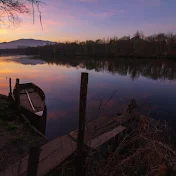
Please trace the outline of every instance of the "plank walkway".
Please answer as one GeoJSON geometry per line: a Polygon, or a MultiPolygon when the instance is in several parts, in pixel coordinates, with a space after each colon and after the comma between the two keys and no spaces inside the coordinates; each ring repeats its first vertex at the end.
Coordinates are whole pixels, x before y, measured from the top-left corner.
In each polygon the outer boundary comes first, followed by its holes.
{"type": "MultiPolygon", "coordinates": [[[[59,137],[51,141],[43,146],[41,151],[38,168],[38,176],[42,176],[44,175],[53,169],[59,164],[62,162],[74,152],[76,151],[76,143],[72,140],[66,134],[65,136],[59,137]]],[[[22,159],[22,160],[2,172],[0,172],[0,175],[5,176],[25,176],[27,172],[28,160],[28,156],[22,159]]]]}
{"type": "Polygon", "coordinates": [[[96,149],[101,146],[101,145],[105,143],[111,139],[115,137],[126,129],[126,127],[122,126],[118,126],[120,127],[117,127],[114,129],[110,131],[106,132],[103,134],[93,139],[88,142],[87,141],[87,146],[88,146],[92,149],[96,149]]]}
{"type": "MultiPolygon", "coordinates": [[[[67,135],[60,137],[58,137],[41,147],[42,150],[40,156],[38,168],[38,176],[42,176],[49,172],[64,161],[76,151],[78,130],[75,130],[67,135]]],[[[125,122],[130,120],[130,118],[127,114],[123,116],[112,118],[104,118],[106,117],[99,118],[90,122],[86,124],[85,131],[85,143],[89,148],[94,150],[98,148],[103,144],[107,142],[122,132],[127,128],[123,126],[122,126],[125,122]]],[[[28,158],[28,156],[24,158],[19,162],[8,168],[2,172],[1,170],[0,172],[0,176],[25,176],[27,172],[28,158]]]]}

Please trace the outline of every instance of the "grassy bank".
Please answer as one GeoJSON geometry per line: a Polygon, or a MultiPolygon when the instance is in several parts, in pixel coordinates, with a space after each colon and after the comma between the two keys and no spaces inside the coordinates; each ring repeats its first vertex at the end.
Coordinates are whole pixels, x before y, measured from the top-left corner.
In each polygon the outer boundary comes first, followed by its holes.
{"type": "MultiPolygon", "coordinates": [[[[86,149],[87,156],[85,162],[86,176],[140,176],[144,175],[149,176],[176,176],[176,152],[174,144],[174,137],[172,137],[172,131],[166,123],[146,117],[138,113],[132,113],[132,120],[125,124],[127,130],[122,134],[114,139],[109,141],[104,145],[95,150],[86,149]]],[[[63,176],[71,176],[75,171],[75,158],[72,158],[64,163],[53,171],[47,176],[54,176],[58,175],[63,176]]]]}
{"type": "Polygon", "coordinates": [[[7,97],[3,95],[0,95],[0,147],[0,170],[3,170],[10,165],[11,165],[18,161],[22,158],[28,154],[30,146],[35,145],[42,145],[47,142],[44,138],[30,128],[28,124],[25,124],[22,120],[16,113],[13,109],[13,103],[9,101],[7,97]]]}

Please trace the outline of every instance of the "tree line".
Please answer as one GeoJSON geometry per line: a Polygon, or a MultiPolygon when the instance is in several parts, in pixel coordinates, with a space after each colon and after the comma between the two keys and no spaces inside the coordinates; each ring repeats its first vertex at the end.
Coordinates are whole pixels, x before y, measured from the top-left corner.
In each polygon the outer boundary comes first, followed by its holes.
{"type": "Polygon", "coordinates": [[[77,41],[73,42],[55,43],[55,44],[38,47],[30,47],[23,49],[13,50],[14,53],[21,53],[31,55],[39,55],[43,57],[46,56],[50,56],[54,57],[60,55],[67,55],[84,56],[117,57],[144,57],[153,58],[157,57],[157,58],[161,57],[166,58],[174,58],[176,55],[176,34],[170,33],[166,33],[168,34],[162,33],[156,34],[149,36],[144,36],[142,32],[137,31],[133,37],[127,36],[122,37],[118,38],[119,37],[114,37],[107,39],[99,39],[94,41],[90,40],[82,42],[77,41]]]}

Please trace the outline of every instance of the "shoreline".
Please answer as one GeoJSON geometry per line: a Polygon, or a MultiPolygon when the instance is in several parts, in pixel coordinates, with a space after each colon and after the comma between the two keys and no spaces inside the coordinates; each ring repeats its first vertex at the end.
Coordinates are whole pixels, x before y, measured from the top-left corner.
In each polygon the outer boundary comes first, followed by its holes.
{"type": "Polygon", "coordinates": [[[154,59],[152,60],[159,59],[163,59],[174,60],[176,59],[176,55],[144,55],[126,54],[87,54],[69,53],[57,53],[53,54],[52,52],[50,53],[39,54],[35,53],[30,53],[18,51],[18,49],[0,49],[0,52],[2,52],[2,54],[0,54],[0,56],[14,56],[18,55],[23,56],[40,57],[41,59],[43,58],[50,57],[59,61],[59,59],[55,59],[64,56],[67,57],[69,56],[74,57],[76,58],[74,59],[78,59],[79,57],[83,57],[79,59],[88,59],[93,57],[94,59],[98,59],[103,60],[109,58],[114,59],[112,60],[127,59],[154,59]]]}

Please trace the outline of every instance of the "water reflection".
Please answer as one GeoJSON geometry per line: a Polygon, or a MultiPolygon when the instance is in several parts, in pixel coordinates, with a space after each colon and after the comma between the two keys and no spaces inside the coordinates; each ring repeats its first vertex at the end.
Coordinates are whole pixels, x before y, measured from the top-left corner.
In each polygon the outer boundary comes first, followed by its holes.
{"type": "Polygon", "coordinates": [[[32,65],[45,64],[45,61],[38,59],[34,59],[34,57],[32,56],[2,56],[4,57],[0,57],[0,61],[3,62],[1,61],[10,62],[14,62],[19,63],[25,65],[32,65]]]}
{"type": "Polygon", "coordinates": [[[156,80],[160,79],[161,80],[175,80],[176,78],[176,62],[172,60],[146,59],[128,59],[108,60],[88,59],[84,60],[74,59],[51,59],[46,61],[50,64],[63,65],[69,67],[85,68],[89,70],[94,70],[98,72],[109,72],[113,74],[118,74],[124,76],[130,76],[132,79],[136,79],[142,76],[156,80]]]}
{"type": "MultiPolygon", "coordinates": [[[[175,89],[176,85],[176,62],[163,60],[134,60],[121,59],[117,61],[113,60],[96,60],[90,59],[82,60],[73,58],[69,59],[64,58],[59,60],[52,60],[49,58],[44,61],[36,62],[44,64],[25,65],[23,61],[17,62],[14,60],[20,60],[13,56],[8,62],[5,57],[0,57],[0,93],[8,94],[8,77],[11,77],[14,85],[16,77],[20,78],[21,83],[29,82],[33,82],[44,90],[46,97],[47,112],[46,135],[50,140],[60,135],[64,135],[77,128],[78,120],[79,94],[81,72],[89,72],[89,82],[87,104],[87,120],[96,119],[101,99],[103,103],[98,116],[114,116],[124,110],[131,97],[135,98],[139,104],[139,110],[145,114],[149,114],[153,117],[168,120],[176,128],[176,123],[175,118],[176,110],[175,106],[176,102],[176,93],[175,89]],[[107,101],[115,90],[117,90],[112,99],[108,103],[107,101]]],[[[34,63],[34,59],[27,58],[30,63],[34,63]]]]}

